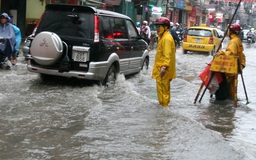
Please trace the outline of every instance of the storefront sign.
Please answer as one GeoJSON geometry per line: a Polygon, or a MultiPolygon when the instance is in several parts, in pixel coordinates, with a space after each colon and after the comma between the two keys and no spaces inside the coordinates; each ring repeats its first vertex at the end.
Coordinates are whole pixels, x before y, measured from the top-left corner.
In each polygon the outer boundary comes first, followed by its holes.
{"type": "Polygon", "coordinates": [[[152,7],[152,12],[157,13],[162,13],[162,8],[160,7],[152,7]]]}
{"type": "MultiPolygon", "coordinates": [[[[241,0],[224,0],[224,2],[239,2],[241,0]]],[[[242,2],[256,2],[256,0],[242,0],[242,2]]]]}
{"type": "Polygon", "coordinates": [[[183,0],[176,0],[175,2],[177,3],[174,3],[176,8],[183,9],[184,9],[185,3],[185,1],[183,0]]]}

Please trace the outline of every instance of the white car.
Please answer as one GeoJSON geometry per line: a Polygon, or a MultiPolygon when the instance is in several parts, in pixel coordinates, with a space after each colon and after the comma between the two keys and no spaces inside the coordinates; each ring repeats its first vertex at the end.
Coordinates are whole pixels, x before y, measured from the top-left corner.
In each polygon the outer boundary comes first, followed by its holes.
{"type": "Polygon", "coordinates": [[[247,33],[251,30],[247,29],[243,29],[242,31],[243,33],[243,40],[247,40],[247,33]]]}
{"type": "Polygon", "coordinates": [[[224,37],[224,32],[222,30],[218,29],[216,29],[219,35],[223,37],[224,37]]]}

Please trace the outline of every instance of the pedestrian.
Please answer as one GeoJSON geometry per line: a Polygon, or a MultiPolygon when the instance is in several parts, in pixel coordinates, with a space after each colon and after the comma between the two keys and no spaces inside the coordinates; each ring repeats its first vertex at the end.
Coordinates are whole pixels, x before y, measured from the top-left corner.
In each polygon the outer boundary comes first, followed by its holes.
{"type": "MultiPolygon", "coordinates": [[[[2,13],[0,16],[1,21],[0,28],[0,36],[2,40],[1,39],[0,48],[0,57],[1,62],[6,62],[6,64],[10,64],[8,58],[12,54],[14,50],[14,46],[16,42],[15,39],[15,34],[12,26],[13,25],[8,22],[9,15],[6,13],[2,13]]],[[[10,67],[9,65],[8,68],[10,67]]]]}
{"type": "Polygon", "coordinates": [[[143,21],[142,26],[140,30],[140,33],[141,37],[147,42],[148,46],[150,42],[151,30],[150,32],[150,27],[148,26],[148,22],[147,21],[143,21]]]}
{"type": "Polygon", "coordinates": [[[19,28],[12,23],[12,20],[9,16],[8,20],[10,24],[11,22],[15,35],[15,45],[14,50],[11,56],[9,56],[9,60],[11,61],[12,65],[16,65],[17,61],[17,57],[19,53],[20,44],[22,39],[21,33],[19,28]]]}
{"type": "Polygon", "coordinates": [[[165,17],[158,17],[154,23],[156,26],[156,28],[158,36],[158,44],[156,53],[155,60],[152,72],[152,78],[157,80],[156,81],[156,85],[159,104],[163,106],[164,107],[168,107],[170,100],[170,92],[171,87],[170,83],[172,79],[176,78],[176,62],[175,53],[176,51],[175,44],[174,40],[169,31],[170,23],[169,19],[165,17]]]}
{"type": "MultiPolygon", "coordinates": [[[[231,24],[228,30],[228,35],[230,39],[230,40],[226,49],[226,51],[221,50],[216,53],[216,56],[221,55],[234,56],[238,58],[239,66],[238,71],[239,75],[245,67],[246,63],[246,58],[243,52],[244,50],[242,43],[239,37],[240,31],[241,33],[241,28],[239,24],[233,23],[235,24],[231,24]]],[[[227,84],[228,85],[220,85],[218,90],[216,91],[215,96],[216,96],[216,100],[221,100],[228,99],[235,100],[235,96],[236,92],[235,87],[237,84],[236,76],[235,74],[225,73],[224,76],[225,79],[227,79],[223,81],[225,82],[226,80],[227,84]],[[225,95],[226,91],[228,93],[226,97],[225,95]]]]}

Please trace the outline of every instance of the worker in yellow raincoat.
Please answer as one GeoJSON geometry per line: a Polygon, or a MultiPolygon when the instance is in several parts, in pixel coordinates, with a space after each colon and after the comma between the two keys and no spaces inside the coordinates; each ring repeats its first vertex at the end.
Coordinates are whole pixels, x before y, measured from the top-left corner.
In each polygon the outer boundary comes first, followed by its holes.
{"type": "Polygon", "coordinates": [[[169,19],[165,17],[158,17],[154,23],[156,27],[158,38],[157,52],[156,53],[155,60],[152,73],[152,78],[156,79],[156,83],[158,98],[159,104],[167,108],[170,101],[170,83],[172,79],[176,78],[176,62],[175,53],[176,51],[175,44],[174,40],[169,31],[170,23],[169,19]]]}
{"type": "MultiPolygon", "coordinates": [[[[231,24],[228,30],[228,35],[230,39],[230,40],[226,49],[226,51],[221,50],[215,54],[217,55],[221,55],[219,54],[226,55],[235,56],[237,57],[240,64],[240,65],[238,69],[238,73],[241,73],[246,64],[246,58],[243,52],[244,49],[241,40],[239,39],[239,35],[241,31],[241,29],[240,25],[235,23],[236,24],[231,24]]],[[[226,73],[226,79],[228,84],[228,88],[226,89],[230,90],[228,92],[229,94],[227,98],[234,100],[236,92],[235,87],[236,87],[238,82],[237,81],[234,74],[230,74],[226,73]]],[[[222,91],[224,91],[223,88],[222,91]]]]}

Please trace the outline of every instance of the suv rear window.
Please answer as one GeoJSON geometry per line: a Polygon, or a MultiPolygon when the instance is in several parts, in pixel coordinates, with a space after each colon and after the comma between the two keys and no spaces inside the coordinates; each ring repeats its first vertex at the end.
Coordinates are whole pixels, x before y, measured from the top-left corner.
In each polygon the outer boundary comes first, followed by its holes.
{"type": "Polygon", "coordinates": [[[81,13],[67,11],[63,10],[46,10],[38,27],[37,32],[38,33],[44,31],[48,31],[53,32],[57,34],[62,37],[68,37],[72,38],[72,37],[76,38],[80,37],[82,38],[86,37],[86,39],[93,39],[94,37],[94,14],[89,12],[79,12],[81,13]]]}
{"type": "Polygon", "coordinates": [[[115,38],[116,39],[128,39],[128,35],[126,26],[125,21],[124,19],[116,18],[101,16],[100,17],[100,34],[102,38],[106,38],[111,39],[115,38]]]}
{"type": "Polygon", "coordinates": [[[210,30],[196,29],[189,29],[187,35],[194,36],[210,37],[212,36],[212,32],[210,30]]]}

